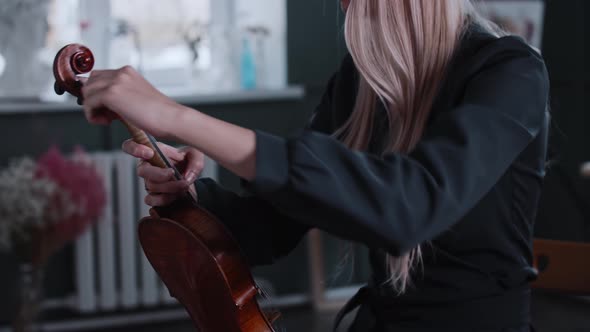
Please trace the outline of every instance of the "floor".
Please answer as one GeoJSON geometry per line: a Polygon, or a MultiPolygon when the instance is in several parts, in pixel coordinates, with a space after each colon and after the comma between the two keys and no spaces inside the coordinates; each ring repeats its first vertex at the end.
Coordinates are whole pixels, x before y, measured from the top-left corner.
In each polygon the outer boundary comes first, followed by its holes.
{"type": "MultiPolygon", "coordinates": [[[[532,316],[538,332],[590,332],[590,298],[575,298],[542,293],[537,293],[533,295],[532,316]]],[[[332,324],[336,312],[315,313],[308,308],[283,310],[280,322],[276,328],[276,332],[328,332],[332,330],[332,324]]],[[[195,330],[189,321],[180,321],[164,324],[153,324],[149,326],[128,326],[124,328],[107,330],[110,332],[194,332],[195,330]]],[[[342,326],[347,326],[349,319],[342,326]]],[[[108,332],[104,330],[92,332],[108,332]]],[[[346,331],[342,327],[340,331],[346,331]]]]}
{"type": "MultiPolygon", "coordinates": [[[[332,330],[332,323],[335,316],[335,312],[315,313],[305,307],[300,309],[292,309],[281,312],[281,317],[275,325],[276,332],[289,332],[293,331],[302,332],[324,332],[332,330]]],[[[195,330],[189,321],[181,321],[180,322],[153,324],[149,326],[128,326],[124,328],[107,330],[109,332],[195,332],[195,330]]],[[[105,330],[91,332],[106,332],[105,330]]]]}

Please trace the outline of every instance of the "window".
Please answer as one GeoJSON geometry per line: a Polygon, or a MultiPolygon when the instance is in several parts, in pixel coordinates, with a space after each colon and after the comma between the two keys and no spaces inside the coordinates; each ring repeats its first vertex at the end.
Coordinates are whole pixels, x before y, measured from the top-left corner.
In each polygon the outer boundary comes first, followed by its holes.
{"type": "MultiPolygon", "coordinates": [[[[38,76],[47,78],[42,87],[36,86],[28,94],[41,94],[51,98],[51,65],[56,52],[66,44],[75,42],[84,44],[91,48],[96,58],[95,69],[116,68],[129,64],[135,67],[158,88],[171,95],[188,95],[198,93],[229,91],[245,88],[283,88],[286,84],[286,0],[103,0],[43,0],[44,6],[31,6],[17,29],[36,36],[39,45],[31,45],[33,53],[38,50],[35,59],[25,60],[36,62],[38,76]],[[25,22],[43,22],[42,15],[46,17],[46,24],[40,24],[35,29],[27,28],[25,22]],[[243,77],[255,78],[254,85],[250,80],[246,82],[243,77]]],[[[9,54],[12,47],[0,45],[0,53],[6,61],[6,68],[13,66],[26,67],[24,58],[9,54]]],[[[0,76],[0,96],[14,96],[18,89],[9,90],[8,81],[16,79],[0,76]]],[[[5,0],[16,5],[5,13],[24,9],[19,4],[36,2],[31,0],[5,0]]],[[[16,85],[31,86],[29,82],[23,81],[16,85]]],[[[31,40],[31,36],[21,36],[22,40],[31,40]]],[[[0,4],[0,25],[3,12],[0,4]]]]}
{"type": "Polygon", "coordinates": [[[480,11],[483,15],[510,33],[515,34],[520,36],[533,46],[537,48],[541,48],[543,31],[545,8],[545,2],[538,0],[486,0],[477,3],[480,11]]]}

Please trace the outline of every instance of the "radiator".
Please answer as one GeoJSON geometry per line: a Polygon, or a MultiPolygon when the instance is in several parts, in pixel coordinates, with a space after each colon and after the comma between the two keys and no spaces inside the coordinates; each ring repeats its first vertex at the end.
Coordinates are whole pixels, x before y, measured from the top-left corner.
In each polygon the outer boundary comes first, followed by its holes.
{"type": "MultiPolygon", "coordinates": [[[[136,159],[121,152],[99,152],[91,155],[99,172],[103,176],[107,195],[107,202],[104,213],[96,225],[79,237],[75,244],[75,309],[82,313],[89,313],[153,307],[175,303],[176,300],[172,298],[143,253],[137,238],[137,221],[148,215],[149,208],[143,201],[146,194],[143,182],[136,175],[136,159]]],[[[207,158],[202,176],[217,179],[217,165],[207,158]]]]}
{"type": "MultiPolygon", "coordinates": [[[[171,297],[144,255],[137,238],[137,223],[143,216],[147,216],[149,208],[142,202],[146,194],[143,184],[136,175],[136,159],[120,152],[100,152],[91,154],[92,159],[103,177],[108,199],[104,213],[98,222],[77,239],[74,245],[74,293],[61,298],[50,298],[43,301],[42,308],[46,310],[68,308],[87,315],[43,322],[39,326],[43,331],[56,332],[92,330],[174,320],[188,318],[184,309],[176,305],[176,300],[171,297]],[[143,311],[144,308],[157,310],[143,311]]],[[[349,287],[326,290],[323,286],[311,295],[306,291],[289,294],[277,294],[272,280],[255,277],[255,281],[270,297],[260,302],[262,308],[284,308],[303,305],[311,302],[318,308],[326,308],[328,301],[340,301],[353,295],[360,286],[356,285],[349,287]]],[[[206,159],[205,168],[201,176],[218,180],[218,167],[211,159],[206,159]]],[[[310,240],[309,254],[311,258],[321,248],[319,236],[310,240]]],[[[310,265],[310,272],[323,264],[321,256],[310,265]]],[[[320,274],[312,271],[312,283],[322,283],[320,274]]],[[[0,326],[0,332],[8,332],[13,330],[6,326],[0,326]]]]}

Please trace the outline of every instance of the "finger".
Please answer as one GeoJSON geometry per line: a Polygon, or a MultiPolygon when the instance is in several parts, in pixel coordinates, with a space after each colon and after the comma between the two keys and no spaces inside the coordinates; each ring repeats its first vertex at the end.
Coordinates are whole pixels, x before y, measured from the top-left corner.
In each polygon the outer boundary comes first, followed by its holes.
{"type": "Polygon", "coordinates": [[[152,158],[154,154],[153,150],[146,146],[136,143],[131,139],[127,139],[129,140],[124,141],[122,145],[122,150],[126,153],[131,155],[137,158],[144,159],[148,160],[152,158]]]}
{"type": "Polygon", "coordinates": [[[78,81],[79,81],[82,86],[85,86],[87,84],[88,78],[89,77],[83,76],[79,76],[77,75],[76,77],[78,81]]]}
{"type": "Polygon", "coordinates": [[[119,117],[116,114],[107,109],[103,107],[93,108],[85,105],[83,109],[85,116],[88,122],[92,124],[103,125],[107,125],[119,117]]]}
{"type": "Polygon", "coordinates": [[[186,168],[184,173],[184,177],[187,182],[190,183],[194,182],[204,169],[204,163],[205,159],[204,154],[192,148],[187,150],[185,160],[186,158],[186,168]]]}
{"type": "Polygon", "coordinates": [[[108,90],[113,86],[116,73],[111,70],[98,70],[92,72],[81,89],[83,100],[84,98],[84,105],[89,107],[92,109],[96,109],[104,106],[104,98],[109,92],[113,93],[113,89],[108,90]]]}
{"type": "Polygon", "coordinates": [[[96,110],[86,106],[85,105],[83,109],[85,117],[89,123],[93,124],[102,125],[106,125],[110,124],[111,120],[110,119],[106,114],[101,111],[96,110]]]}
{"type": "Polygon", "coordinates": [[[88,78],[86,78],[81,90],[83,95],[86,100],[92,95],[97,93],[112,85],[113,77],[112,79],[113,74],[109,71],[93,71],[88,78]]]}
{"type": "Polygon", "coordinates": [[[104,70],[94,70],[89,74],[88,79],[90,81],[107,77],[114,77],[114,76],[117,72],[117,70],[110,69],[106,69],[104,70]]]}
{"type": "Polygon", "coordinates": [[[104,98],[108,86],[103,82],[93,84],[88,84],[82,88],[82,96],[84,100],[84,112],[88,122],[100,124],[110,123],[114,117],[106,107],[105,109],[104,98]]]}
{"type": "Polygon", "coordinates": [[[174,180],[174,170],[167,168],[161,168],[153,166],[148,163],[143,163],[137,167],[137,172],[138,176],[143,178],[148,181],[156,183],[161,183],[168,182],[174,180]]]}
{"type": "Polygon", "coordinates": [[[174,161],[180,161],[184,160],[185,156],[184,152],[172,146],[168,145],[164,143],[158,142],[158,146],[162,152],[166,156],[174,161]]]}
{"type": "Polygon", "coordinates": [[[87,81],[87,84],[82,87],[82,96],[84,104],[84,111],[87,119],[90,123],[99,124],[109,124],[114,120],[120,118],[117,114],[105,107],[105,99],[108,93],[113,93],[113,90],[110,90],[110,80],[106,79],[98,79],[94,78],[87,81]]]}
{"type": "Polygon", "coordinates": [[[188,190],[189,184],[185,181],[172,181],[161,183],[157,183],[150,181],[146,181],[146,189],[149,193],[168,194],[182,194],[188,190]]]}
{"type": "Polygon", "coordinates": [[[179,198],[177,197],[179,196],[172,194],[150,194],[145,197],[144,201],[146,205],[153,206],[165,206],[170,204],[179,198]]]}

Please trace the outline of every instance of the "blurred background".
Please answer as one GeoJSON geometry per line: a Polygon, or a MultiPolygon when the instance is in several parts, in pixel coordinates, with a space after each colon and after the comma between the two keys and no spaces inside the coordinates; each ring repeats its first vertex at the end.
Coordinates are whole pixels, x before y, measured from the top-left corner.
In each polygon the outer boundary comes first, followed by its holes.
{"type": "MultiPolygon", "coordinates": [[[[193,331],[185,311],[172,299],[143,255],[136,236],[137,221],[148,212],[142,201],[145,190],[134,174],[135,161],[119,153],[121,143],[128,135],[119,123],[106,128],[88,125],[73,98],[54,94],[52,65],[55,54],[66,44],[76,42],[90,46],[96,58],[96,68],[115,68],[130,64],[139,70],[152,84],[181,103],[235,124],[286,136],[304,126],[346,51],[342,32],[343,16],[335,0],[0,0],[0,8],[0,164],[0,331],[31,331],[30,326],[49,331],[193,331]]],[[[588,12],[587,0],[489,0],[481,8],[482,12],[542,50],[552,79],[551,101],[554,123],[552,142],[553,161],[549,170],[536,225],[536,238],[567,242],[580,249],[570,256],[576,268],[570,273],[587,273],[589,257],[584,256],[590,239],[590,180],[584,177],[583,164],[590,159],[589,113],[584,102],[589,74],[586,66],[584,17],[588,12]]],[[[289,256],[273,265],[252,270],[258,283],[270,296],[261,304],[283,312],[277,326],[288,331],[328,331],[335,312],[370,276],[364,248],[354,247],[354,260],[342,260],[348,244],[328,235],[312,232],[289,256]]],[[[539,331],[590,331],[590,298],[584,290],[564,292],[560,289],[534,289],[533,318],[539,331]]],[[[213,178],[232,190],[240,191],[240,180],[208,160],[204,176],[213,178]]]]}

